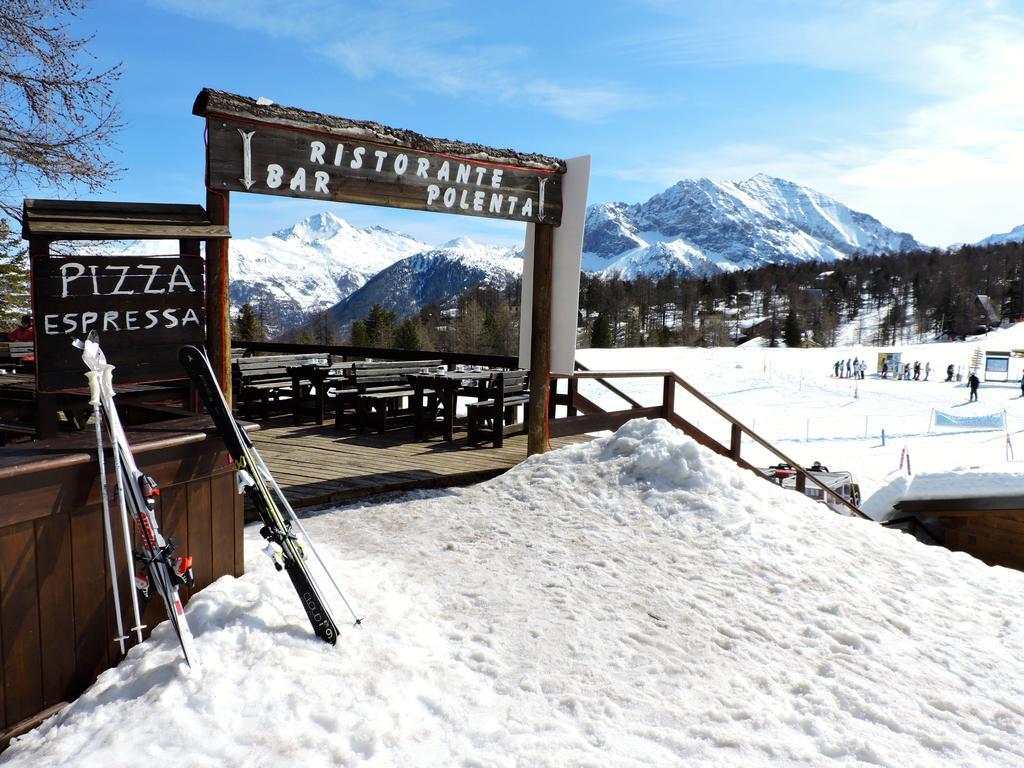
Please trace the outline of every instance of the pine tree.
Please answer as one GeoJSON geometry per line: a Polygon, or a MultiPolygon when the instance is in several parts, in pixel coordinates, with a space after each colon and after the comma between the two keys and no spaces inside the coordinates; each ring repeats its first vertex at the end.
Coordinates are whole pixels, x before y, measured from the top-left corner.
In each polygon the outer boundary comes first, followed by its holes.
{"type": "Polygon", "coordinates": [[[463,305],[455,324],[456,351],[474,353],[486,352],[485,314],[475,299],[471,299],[463,305]]]}
{"type": "Polygon", "coordinates": [[[414,320],[410,318],[400,324],[395,334],[394,343],[394,347],[398,349],[409,350],[425,350],[427,345],[425,343],[425,334],[421,326],[414,320]]]}
{"type": "Polygon", "coordinates": [[[242,341],[265,341],[267,337],[266,329],[260,321],[252,305],[248,302],[243,304],[239,312],[238,318],[235,322],[234,337],[242,341]]]}
{"type": "Polygon", "coordinates": [[[385,309],[379,304],[374,304],[369,314],[364,322],[369,346],[382,347],[389,347],[393,341],[394,327],[397,317],[395,312],[385,309]]]}
{"type": "Polygon", "coordinates": [[[361,320],[357,320],[352,323],[351,330],[351,345],[357,347],[370,347],[370,341],[365,322],[361,320]]]}
{"type": "Polygon", "coordinates": [[[594,322],[591,331],[591,347],[598,348],[611,348],[613,344],[612,334],[608,318],[604,312],[600,312],[594,322]]]}
{"type": "Polygon", "coordinates": [[[803,333],[799,320],[795,311],[791,309],[788,314],[784,323],[783,334],[784,341],[787,347],[799,347],[802,345],[803,333]]]}
{"type": "Polygon", "coordinates": [[[0,333],[13,328],[17,325],[19,318],[29,310],[30,306],[28,270],[25,263],[26,249],[21,247],[16,236],[8,230],[6,221],[0,218],[0,333]]]}

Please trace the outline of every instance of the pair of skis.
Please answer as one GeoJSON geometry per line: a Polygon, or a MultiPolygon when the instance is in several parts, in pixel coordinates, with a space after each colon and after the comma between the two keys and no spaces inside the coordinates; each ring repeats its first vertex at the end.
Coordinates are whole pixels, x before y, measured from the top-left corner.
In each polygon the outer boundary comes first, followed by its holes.
{"type": "Polygon", "coordinates": [[[317,551],[303,526],[250,439],[235,419],[223,395],[205,353],[191,344],[179,350],[179,359],[192,381],[236,466],[239,490],[246,493],[263,523],[259,533],[268,542],[264,552],[270,556],[277,570],[284,570],[290,579],[316,635],[327,643],[335,644],[338,630],[323,594],[307,566],[306,551],[311,552],[336,593],[353,617],[355,626],[359,626],[362,620],[358,618],[317,551]],[[302,536],[302,541],[293,531],[293,524],[302,536]]]}
{"type": "Polygon", "coordinates": [[[160,532],[155,515],[155,507],[159,489],[155,481],[140,471],[135,461],[114,404],[115,393],[112,382],[114,366],[108,363],[93,331],[84,341],[76,340],[73,344],[82,350],[82,359],[86,366],[96,430],[106,544],[113,591],[118,643],[123,654],[128,636],[124,627],[117,581],[117,569],[104,457],[104,442],[101,422],[105,421],[114,461],[114,473],[126,559],[131,569],[134,562],[141,567],[134,574],[131,596],[134,625],[130,629],[141,643],[144,626],[141,621],[137,591],[148,597],[152,589],[159,595],[181,646],[185,661],[190,668],[197,668],[199,662],[179,594],[179,586],[192,584],[191,556],[177,557],[173,555],[174,541],[165,540],[160,532]],[[133,521],[141,546],[133,552],[129,518],[133,521]]]}

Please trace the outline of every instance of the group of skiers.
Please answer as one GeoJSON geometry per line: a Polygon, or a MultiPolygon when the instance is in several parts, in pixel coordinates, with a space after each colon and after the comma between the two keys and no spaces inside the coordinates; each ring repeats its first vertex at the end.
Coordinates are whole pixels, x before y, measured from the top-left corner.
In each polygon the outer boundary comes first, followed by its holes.
{"type": "Polygon", "coordinates": [[[882,379],[887,379],[892,371],[894,380],[921,380],[922,369],[924,373],[924,380],[928,381],[931,371],[931,366],[930,362],[926,362],[923,367],[919,361],[915,361],[911,367],[911,363],[906,363],[901,366],[897,361],[891,370],[887,361],[883,363],[881,375],[882,379]]]}
{"type": "MultiPolygon", "coordinates": [[[[922,370],[924,374],[923,380],[928,381],[932,369],[931,363],[926,361],[923,365],[918,361],[901,365],[897,362],[890,368],[889,362],[885,361],[882,366],[881,378],[888,379],[891,372],[895,380],[921,380],[922,370]]],[[[845,360],[839,360],[834,363],[833,369],[835,378],[847,378],[864,379],[868,363],[857,358],[845,360]]],[[[978,397],[977,393],[980,381],[973,370],[967,382],[970,390],[969,401],[977,401],[978,397]]],[[[946,371],[946,382],[954,381],[954,364],[948,364],[946,371]]],[[[1021,377],[1021,396],[1024,397],[1024,375],[1021,377]]],[[[961,376],[957,374],[957,381],[961,376]]]]}
{"type": "Polygon", "coordinates": [[[837,360],[834,365],[834,374],[836,378],[849,378],[864,379],[867,368],[867,362],[855,358],[851,360],[847,359],[844,366],[844,360],[837,360]]]}

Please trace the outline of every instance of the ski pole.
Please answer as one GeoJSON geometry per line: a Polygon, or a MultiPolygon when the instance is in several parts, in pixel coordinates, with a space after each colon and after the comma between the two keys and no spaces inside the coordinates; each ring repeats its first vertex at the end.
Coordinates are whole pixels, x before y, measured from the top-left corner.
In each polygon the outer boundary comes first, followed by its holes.
{"type": "Polygon", "coordinates": [[[266,482],[273,488],[282,505],[288,513],[290,518],[298,528],[302,535],[306,545],[311,551],[336,592],[352,616],[356,626],[361,626],[362,620],[357,615],[326,565],[298,517],[285,497],[281,489],[273,477],[258,451],[254,448],[253,453],[258,463],[258,469],[266,482]]]}
{"type": "MultiPolygon", "coordinates": [[[[123,461],[117,446],[116,426],[108,415],[107,426],[111,443],[114,449],[116,486],[121,514],[121,518],[125,550],[130,572],[134,574],[134,557],[131,544],[132,540],[129,526],[123,461]]],[[[101,396],[107,415],[114,413],[112,377],[114,366],[106,363],[102,370],[101,396]]],[[[136,634],[139,643],[143,642],[142,631],[146,626],[142,624],[136,589],[133,576],[131,595],[135,626],[131,628],[136,634]]]]}
{"type": "Polygon", "coordinates": [[[90,403],[93,407],[93,411],[97,443],[97,452],[102,500],[104,529],[114,603],[117,632],[115,639],[119,644],[122,656],[126,652],[125,641],[128,637],[124,630],[117,579],[117,571],[110,517],[111,512],[108,495],[102,432],[102,415],[100,403],[100,385],[98,372],[90,370],[86,374],[90,390],[90,403]]]}

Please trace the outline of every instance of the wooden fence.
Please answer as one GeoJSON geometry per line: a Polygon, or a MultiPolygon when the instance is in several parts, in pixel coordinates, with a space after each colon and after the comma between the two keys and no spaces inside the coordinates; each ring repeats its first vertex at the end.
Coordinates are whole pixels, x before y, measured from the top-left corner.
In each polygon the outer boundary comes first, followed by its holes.
{"type": "MultiPolygon", "coordinates": [[[[98,466],[92,433],[0,449],[0,723],[0,748],[87,688],[101,672],[120,661],[115,629],[112,590],[105,551],[98,466]]],[[[140,468],[162,485],[157,512],[162,532],[178,541],[178,551],[194,556],[195,587],[182,593],[184,599],[225,574],[243,574],[242,501],[235,488],[234,473],[222,444],[206,418],[189,418],[129,428],[129,437],[140,468]]],[[[123,553],[123,540],[117,542],[121,609],[130,615],[129,576],[123,553]]],[[[156,596],[147,605],[142,619],[150,629],[165,619],[163,605],[156,596]]]]}
{"type": "MultiPolygon", "coordinates": [[[[769,480],[768,476],[742,457],[745,437],[760,446],[782,463],[791,465],[796,475],[796,491],[803,493],[808,482],[819,487],[828,501],[843,507],[851,516],[866,517],[857,507],[762,437],[709,399],[673,371],[590,371],[577,362],[573,376],[556,375],[552,377],[551,393],[548,402],[549,436],[557,437],[614,429],[634,418],[663,418],[702,445],[769,480]],[[702,406],[709,409],[729,426],[728,445],[716,440],[681,413],[677,407],[677,396],[680,392],[702,406]],[[608,381],[615,379],[653,378],[663,379],[661,403],[646,407],[608,381]],[[608,411],[579,393],[578,382],[585,379],[593,380],[627,404],[622,410],[608,411]],[[558,406],[565,406],[567,416],[558,417],[556,412],[558,406]],[[557,385],[560,380],[567,383],[560,394],[557,385]]],[[[519,364],[516,357],[445,352],[355,347],[347,345],[299,344],[232,340],[232,347],[245,353],[320,353],[338,355],[344,359],[359,358],[414,360],[427,356],[440,359],[450,367],[460,364],[514,369],[519,364]]]]}
{"type": "Polygon", "coordinates": [[[705,447],[730,459],[740,466],[769,479],[761,470],[743,458],[743,440],[748,438],[783,463],[791,465],[796,475],[796,489],[803,494],[808,481],[820,488],[830,502],[841,506],[854,516],[866,517],[858,508],[826,485],[816,476],[713,402],[673,371],[591,371],[577,363],[578,370],[571,376],[554,376],[549,406],[549,435],[553,437],[616,429],[633,418],[662,418],[705,447]],[[727,445],[715,439],[679,412],[677,397],[680,393],[712,412],[726,425],[730,437],[727,445]],[[644,379],[662,378],[661,403],[645,406],[608,381],[616,379],[644,379]],[[582,380],[593,380],[624,402],[627,406],[618,410],[608,411],[579,393],[577,384],[582,380]],[[566,415],[560,418],[555,415],[558,406],[566,407],[566,415]],[[567,382],[563,392],[559,392],[558,381],[567,382]]]}

